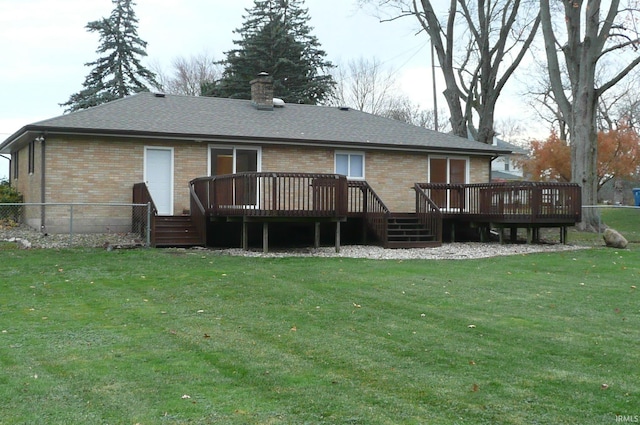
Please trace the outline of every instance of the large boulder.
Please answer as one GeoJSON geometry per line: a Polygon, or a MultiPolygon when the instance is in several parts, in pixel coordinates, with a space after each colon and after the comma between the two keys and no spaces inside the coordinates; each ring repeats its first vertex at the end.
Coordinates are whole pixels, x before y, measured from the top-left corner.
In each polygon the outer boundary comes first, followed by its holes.
{"type": "Polygon", "coordinates": [[[614,248],[624,249],[628,246],[628,242],[625,237],[615,230],[608,227],[604,232],[603,237],[606,246],[614,248]]]}

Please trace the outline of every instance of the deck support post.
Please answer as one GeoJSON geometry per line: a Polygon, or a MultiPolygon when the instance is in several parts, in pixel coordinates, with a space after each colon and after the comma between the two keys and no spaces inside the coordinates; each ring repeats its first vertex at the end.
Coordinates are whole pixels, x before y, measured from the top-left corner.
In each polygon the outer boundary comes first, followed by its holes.
{"type": "Polygon", "coordinates": [[[452,222],[451,227],[451,241],[454,242],[456,241],[456,235],[455,226],[455,222],[452,222]]]}
{"type": "Polygon", "coordinates": [[[314,231],[314,248],[316,248],[316,249],[320,247],[320,222],[315,222],[314,231]]]}
{"type": "Polygon", "coordinates": [[[263,226],[263,253],[268,253],[269,247],[269,223],[264,221],[263,226]]]}
{"type": "Polygon", "coordinates": [[[527,238],[526,242],[527,244],[531,244],[533,241],[534,233],[534,229],[527,227],[527,238]]]}
{"type": "Polygon", "coordinates": [[[490,241],[490,226],[480,226],[479,229],[481,242],[485,243],[490,241]]]}
{"type": "Polygon", "coordinates": [[[560,240],[561,244],[566,244],[567,242],[567,226],[562,226],[560,229],[560,240]]]}
{"type": "Polygon", "coordinates": [[[243,220],[242,227],[242,236],[241,234],[242,242],[242,249],[246,251],[249,249],[248,244],[248,222],[245,220],[243,220]]]}
{"type": "Polygon", "coordinates": [[[340,251],[340,233],[341,223],[340,221],[336,221],[336,225],[335,244],[335,249],[336,253],[339,253],[340,251]]]}
{"type": "Polygon", "coordinates": [[[517,241],[517,236],[518,228],[516,227],[511,227],[510,230],[510,239],[512,243],[518,242],[517,241]]]}

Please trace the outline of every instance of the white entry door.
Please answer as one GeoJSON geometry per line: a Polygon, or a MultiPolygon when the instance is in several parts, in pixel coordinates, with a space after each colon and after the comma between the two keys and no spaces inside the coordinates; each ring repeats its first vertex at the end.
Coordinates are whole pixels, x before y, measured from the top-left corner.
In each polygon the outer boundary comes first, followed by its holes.
{"type": "Polygon", "coordinates": [[[159,215],[173,215],[173,148],[145,147],[144,179],[146,183],[156,207],[159,215]]]}

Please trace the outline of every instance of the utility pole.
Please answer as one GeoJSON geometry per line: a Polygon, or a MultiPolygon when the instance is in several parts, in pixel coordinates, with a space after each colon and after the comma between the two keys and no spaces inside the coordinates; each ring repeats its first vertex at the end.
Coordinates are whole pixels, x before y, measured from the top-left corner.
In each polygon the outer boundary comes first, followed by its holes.
{"type": "Polygon", "coordinates": [[[433,100],[434,122],[434,127],[435,131],[438,131],[438,119],[437,98],[436,87],[435,72],[434,53],[434,49],[433,42],[430,43],[431,51],[431,57],[432,79],[433,100]]]}

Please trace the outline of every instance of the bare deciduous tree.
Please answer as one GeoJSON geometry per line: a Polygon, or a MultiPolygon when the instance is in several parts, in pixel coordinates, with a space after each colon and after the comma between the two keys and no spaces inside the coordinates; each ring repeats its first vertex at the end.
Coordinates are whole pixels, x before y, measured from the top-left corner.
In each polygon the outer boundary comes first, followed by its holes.
{"type": "Polygon", "coordinates": [[[432,110],[425,110],[410,100],[406,94],[402,93],[395,77],[395,72],[384,68],[383,64],[376,59],[370,60],[361,58],[356,60],[349,61],[346,66],[337,65],[337,74],[333,76],[337,83],[333,95],[326,104],[336,106],[348,106],[358,110],[394,119],[415,125],[431,129],[435,129],[435,115],[432,110]]]}
{"type": "Polygon", "coordinates": [[[434,7],[435,1],[421,0],[362,0],[361,2],[375,2],[384,9],[391,10],[390,20],[406,16],[414,16],[422,29],[430,37],[446,84],[444,95],[448,105],[453,133],[466,138],[469,132],[477,141],[491,144],[494,133],[494,113],[498,98],[505,85],[524,57],[536,34],[540,20],[538,10],[525,0],[478,0],[474,2],[463,0],[450,0],[448,12],[445,19],[439,18],[434,7]]]}
{"type": "Polygon", "coordinates": [[[211,84],[220,78],[222,73],[221,66],[213,57],[206,53],[203,53],[189,58],[181,57],[176,57],[172,62],[172,69],[169,74],[161,70],[158,64],[153,65],[154,72],[158,75],[158,80],[163,90],[169,94],[173,94],[197,96],[201,95],[203,85],[211,84]]]}
{"type": "MultiPolygon", "coordinates": [[[[596,123],[598,99],[619,82],[640,63],[640,56],[636,53],[625,61],[604,59],[610,56],[623,57],[625,49],[636,49],[639,41],[636,22],[638,10],[634,0],[628,0],[621,5],[621,0],[610,0],[608,10],[602,10],[600,0],[572,0],[552,3],[560,7],[564,25],[556,25],[550,0],[540,0],[541,23],[545,46],[550,84],[556,101],[564,119],[568,125],[571,145],[572,181],[582,185],[582,201],[584,205],[594,205],[597,201],[597,134],[596,123]],[[600,67],[606,62],[609,78],[597,84],[596,76],[600,67]],[[561,54],[567,70],[566,77],[571,84],[568,91],[563,83],[563,74],[560,61],[561,54]]],[[[594,228],[598,222],[595,210],[586,209],[580,228],[587,229],[594,228]]]]}
{"type": "Polygon", "coordinates": [[[351,60],[345,66],[337,65],[337,74],[333,77],[337,83],[332,97],[328,103],[338,106],[348,106],[358,110],[378,115],[393,108],[398,104],[403,102],[403,96],[400,92],[397,82],[392,71],[384,69],[383,65],[376,59],[371,60],[361,59],[351,60]]]}

